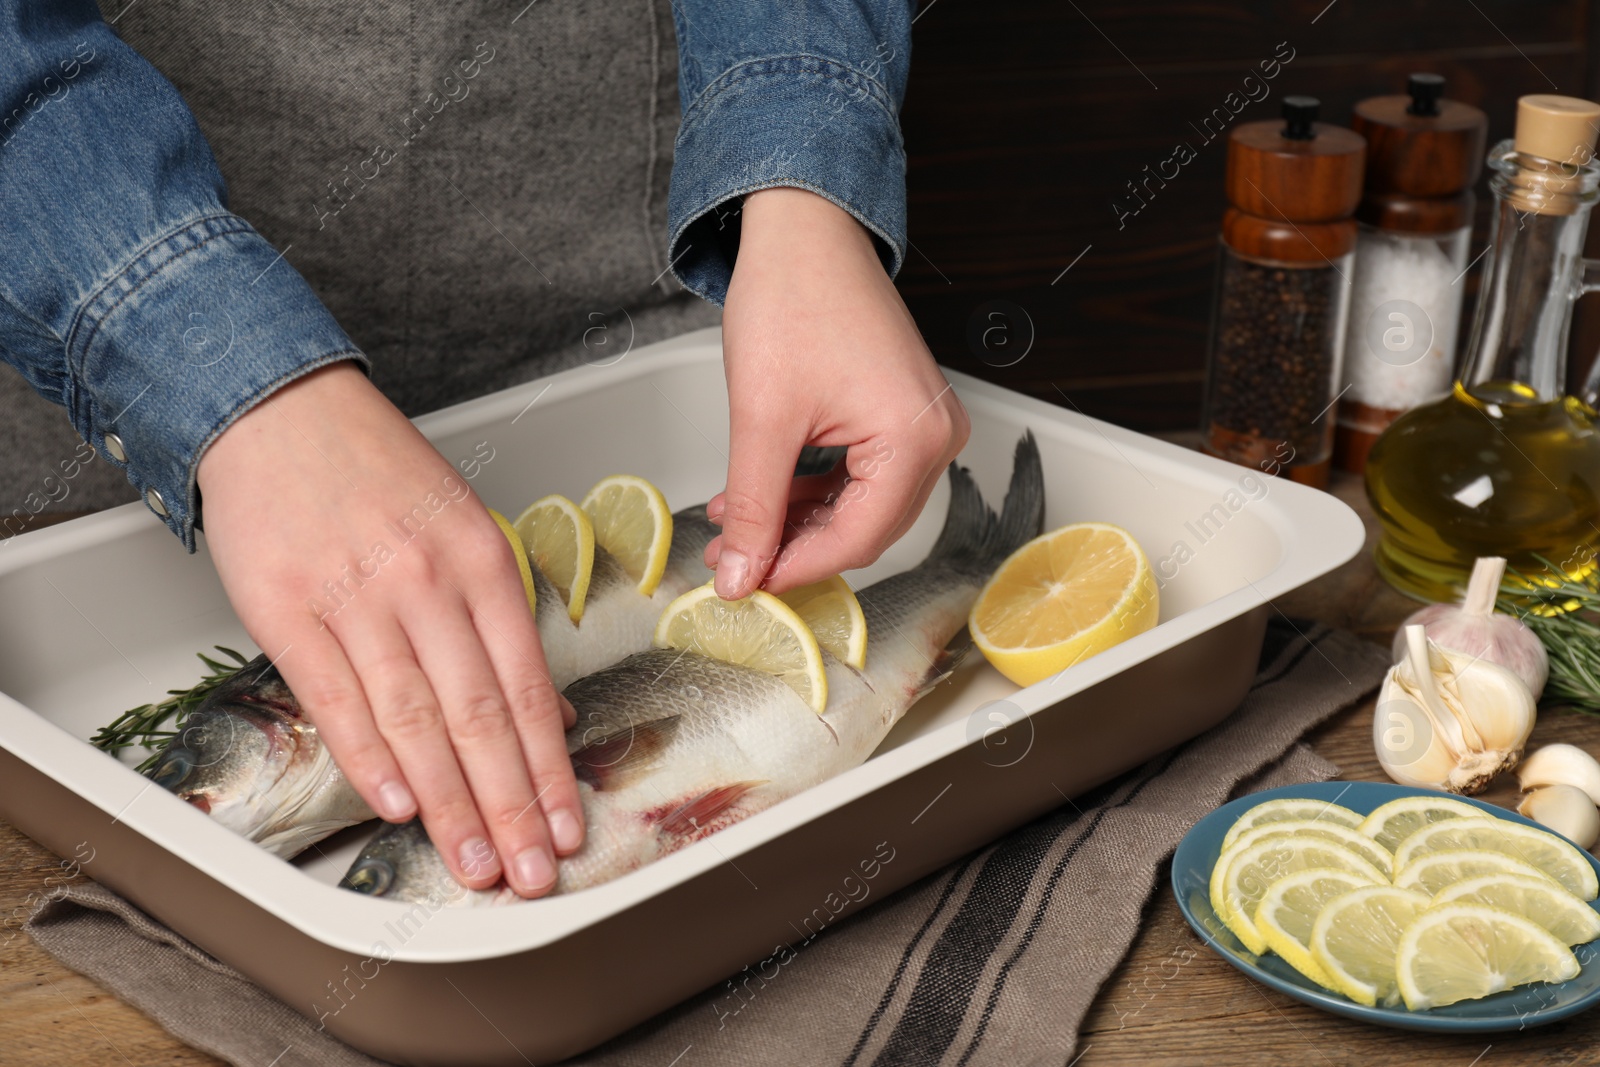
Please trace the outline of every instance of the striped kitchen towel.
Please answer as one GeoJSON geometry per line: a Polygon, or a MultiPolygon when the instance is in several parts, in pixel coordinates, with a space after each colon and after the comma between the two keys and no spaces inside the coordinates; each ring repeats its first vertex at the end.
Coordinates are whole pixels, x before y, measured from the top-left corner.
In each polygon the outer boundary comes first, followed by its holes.
{"type": "MultiPolygon", "coordinates": [[[[1165,861],[1190,825],[1235,794],[1334,776],[1338,769],[1296,742],[1308,729],[1373,691],[1388,664],[1384,650],[1328,628],[1282,621],[1270,625],[1259,674],[1243,705],[1220,726],[830,928],[769,967],[753,967],[571,1062],[582,1067],[732,1067],[765,1062],[807,1067],[1062,1067],[1076,1056],[1078,1027],[1096,994],[1128,949],[1165,861]]],[[[335,1041],[307,1019],[101,887],[89,883],[70,887],[40,907],[26,928],[52,954],[158,1020],[179,1038],[241,1067],[373,1067],[380,1062],[335,1041]]]]}

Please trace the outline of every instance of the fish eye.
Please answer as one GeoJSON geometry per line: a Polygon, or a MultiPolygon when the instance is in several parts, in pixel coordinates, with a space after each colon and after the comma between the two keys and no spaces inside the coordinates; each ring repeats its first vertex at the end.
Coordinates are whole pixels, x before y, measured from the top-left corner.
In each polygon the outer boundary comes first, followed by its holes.
{"type": "Polygon", "coordinates": [[[188,749],[175,747],[168,751],[150,776],[155,783],[170,791],[175,791],[187,779],[194,769],[194,761],[191,753],[188,749]]]}
{"type": "Polygon", "coordinates": [[[381,896],[391,887],[395,876],[394,868],[389,862],[380,858],[369,858],[359,862],[346,876],[342,882],[343,887],[368,895],[381,896]]]}

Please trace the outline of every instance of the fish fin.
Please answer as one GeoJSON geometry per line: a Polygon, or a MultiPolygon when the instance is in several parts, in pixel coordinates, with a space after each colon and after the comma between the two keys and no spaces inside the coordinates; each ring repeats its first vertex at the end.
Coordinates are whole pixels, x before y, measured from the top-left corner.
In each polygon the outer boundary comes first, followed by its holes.
{"type": "Polygon", "coordinates": [[[623,787],[641,771],[650,767],[676,733],[680,718],[675,715],[630,726],[586,745],[570,755],[576,777],[598,791],[623,787]]]}
{"type": "Polygon", "coordinates": [[[949,677],[959,668],[973,648],[972,638],[967,628],[963,627],[951,641],[935,655],[933,662],[921,681],[913,699],[919,699],[949,677]]]}
{"type": "Polygon", "coordinates": [[[765,780],[734,783],[707,791],[691,799],[673,810],[661,819],[659,826],[661,831],[668,834],[698,834],[707,829],[706,825],[750,791],[760,785],[766,784],[765,780]]]}
{"type": "Polygon", "coordinates": [[[949,470],[951,495],[945,524],[927,560],[988,573],[1019,547],[1038,535],[1044,524],[1044,486],[1040,452],[1032,431],[1026,431],[1016,445],[1012,476],[1001,515],[997,517],[985,503],[968,470],[951,463],[949,470]]]}

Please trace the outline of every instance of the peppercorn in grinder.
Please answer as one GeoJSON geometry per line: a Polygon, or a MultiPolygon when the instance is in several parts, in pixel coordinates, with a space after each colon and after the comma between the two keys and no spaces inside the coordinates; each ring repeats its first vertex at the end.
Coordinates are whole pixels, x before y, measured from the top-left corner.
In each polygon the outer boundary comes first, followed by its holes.
{"type": "Polygon", "coordinates": [[[1314,486],[1327,485],[1357,225],[1351,216],[1362,196],[1365,140],[1352,130],[1317,122],[1318,100],[1291,95],[1283,100],[1283,120],[1238,125],[1229,137],[1225,185],[1229,206],[1223,217],[1203,421],[1204,449],[1213,455],[1314,486]]]}

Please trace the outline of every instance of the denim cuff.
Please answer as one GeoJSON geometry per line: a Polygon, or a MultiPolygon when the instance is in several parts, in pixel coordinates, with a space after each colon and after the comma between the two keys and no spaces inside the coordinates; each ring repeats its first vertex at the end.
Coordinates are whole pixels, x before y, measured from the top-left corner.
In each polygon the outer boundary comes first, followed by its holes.
{"type": "Polygon", "coordinates": [[[737,244],[736,210],[721,206],[754,191],[775,187],[797,187],[817,193],[850,213],[874,235],[880,256],[891,278],[899,271],[906,247],[905,156],[893,98],[881,82],[835,60],[807,55],[748,60],[724,72],[688,105],[677,137],[669,198],[669,259],[676,277],[689,290],[719,306],[725,301],[737,244]]]}
{"type": "Polygon", "coordinates": [[[240,415],[281,386],[318,367],[349,358],[370,372],[370,365],[301,276],[242,218],[221,212],[191,221],[148,245],[90,294],[75,316],[65,347],[70,374],[65,401],[76,429],[105,459],[123,470],[148,507],[194,552],[199,510],[196,469],[208,445],[240,415]]]}

